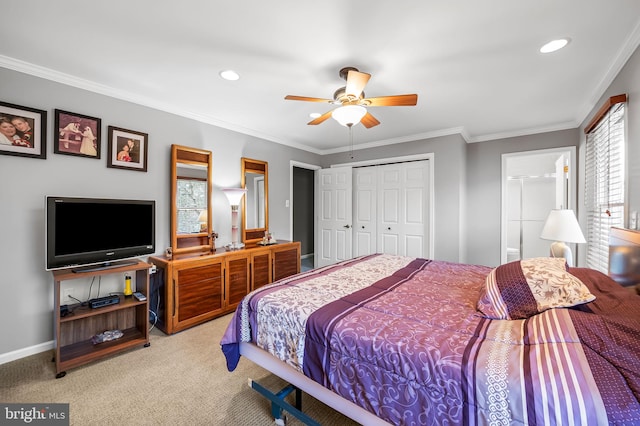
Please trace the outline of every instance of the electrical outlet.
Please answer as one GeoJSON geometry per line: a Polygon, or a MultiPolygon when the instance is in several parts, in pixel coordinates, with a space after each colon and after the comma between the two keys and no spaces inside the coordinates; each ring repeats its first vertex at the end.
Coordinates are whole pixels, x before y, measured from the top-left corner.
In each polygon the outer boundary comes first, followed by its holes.
{"type": "Polygon", "coordinates": [[[61,304],[70,304],[75,303],[74,299],[72,299],[68,296],[73,296],[74,292],[74,288],[64,288],[62,292],[61,304]]]}

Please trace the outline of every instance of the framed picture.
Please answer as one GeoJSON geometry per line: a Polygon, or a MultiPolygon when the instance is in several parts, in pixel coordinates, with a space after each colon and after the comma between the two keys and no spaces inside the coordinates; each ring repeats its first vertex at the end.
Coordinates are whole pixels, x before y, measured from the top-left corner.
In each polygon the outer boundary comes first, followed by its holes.
{"type": "Polygon", "coordinates": [[[47,112],[42,110],[21,106],[3,102],[0,102],[0,154],[35,158],[46,159],[46,134],[47,112]]]}
{"type": "Polygon", "coordinates": [[[54,109],[55,118],[54,149],[54,153],[100,159],[101,151],[101,119],[80,114],[54,109]]]}
{"type": "Polygon", "coordinates": [[[107,167],[125,169],[146,172],[147,168],[148,134],[119,128],[112,126],[108,126],[108,156],[107,167]]]}

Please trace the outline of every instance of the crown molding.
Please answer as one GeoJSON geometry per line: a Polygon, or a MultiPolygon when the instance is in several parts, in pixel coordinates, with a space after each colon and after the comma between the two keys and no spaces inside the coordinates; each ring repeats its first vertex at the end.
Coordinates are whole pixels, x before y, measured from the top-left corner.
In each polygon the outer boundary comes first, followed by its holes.
{"type": "Polygon", "coordinates": [[[578,128],[579,124],[577,121],[571,121],[548,126],[524,129],[513,131],[481,135],[473,137],[468,140],[469,143],[476,143],[489,141],[510,138],[525,136],[556,131],[559,131],[578,128]]]}
{"type": "Polygon", "coordinates": [[[596,87],[589,99],[580,110],[576,117],[579,126],[586,121],[591,113],[601,102],[602,97],[606,95],[606,92],[628,61],[640,45],[640,21],[627,38],[618,51],[614,59],[611,63],[607,71],[602,79],[596,87]]]}
{"type": "Polygon", "coordinates": [[[219,120],[212,117],[177,108],[173,105],[161,102],[155,99],[145,97],[88,80],[23,61],[2,55],[0,55],[0,67],[9,69],[26,74],[107,96],[155,109],[171,113],[180,116],[250,136],[289,146],[295,148],[320,154],[319,151],[304,145],[285,140],[281,140],[271,135],[265,134],[249,128],[219,120]]]}
{"type": "MultiPolygon", "coordinates": [[[[0,66],[8,69],[111,97],[167,112],[197,121],[243,134],[320,155],[325,155],[350,151],[348,146],[332,149],[322,150],[289,140],[283,139],[232,123],[222,121],[213,117],[176,108],[175,106],[135,94],[30,63],[2,55],[0,55],[0,66]]],[[[612,64],[589,100],[583,107],[574,121],[536,128],[522,129],[514,131],[471,136],[464,127],[457,127],[375,141],[354,146],[354,149],[359,150],[414,141],[458,134],[468,143],[474,143],[576,128],[583,122],[640,44],[640,22],[617,53],[616,59],[612,64]]]]}

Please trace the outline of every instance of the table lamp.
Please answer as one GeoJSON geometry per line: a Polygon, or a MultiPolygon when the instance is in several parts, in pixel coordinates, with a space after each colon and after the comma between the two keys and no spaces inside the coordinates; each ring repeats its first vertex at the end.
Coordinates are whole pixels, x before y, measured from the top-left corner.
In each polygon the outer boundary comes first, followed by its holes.
{"type": "Polygon", "coordinates": [[[244,188],[227,188],[222,190],[227,197],[230,203],[232,211],[232,242],[226,246],[227,249],[234,250],[244,247],[243,243],[238,242],[238,208],[243,196],[248,191],[244,188]]]}
{"type": "Polygon", "coordinates": [[[550,248],[550,255],[553,257],[565,258],[568,265],[573,266],[573,258],[571,248],[565,243],[587,243],[581,230],[573,210],[561,209],[553,209],[549,214],[544,225],[540,238],[555,241],[550,248]]]}
{"type": "Polygon", "coordinates": [[[207,209],[203,209],[200,213],[197,220],[199,222],[200,226],[200,232],[207,232],[208,216],[208,214],[207,209]]]}

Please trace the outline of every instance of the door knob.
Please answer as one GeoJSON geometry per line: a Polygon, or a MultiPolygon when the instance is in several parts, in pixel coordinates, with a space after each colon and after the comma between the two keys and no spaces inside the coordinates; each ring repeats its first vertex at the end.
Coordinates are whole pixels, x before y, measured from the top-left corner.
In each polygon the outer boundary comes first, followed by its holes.
{"type": "Polygon", "coordinates": [[[348,223],[347,225],[345,225],[342,227],[349,229],[351,227],[348,223]]]}
{"type": "Polygon", "coordinates": [[[365,226],[360,227],[363,229],[365,229],[365,226]]]}
{"type": "Polygon", "coordinates": [[[389,230],[391,230],[391,227],[386,228],[389,230]]]}

